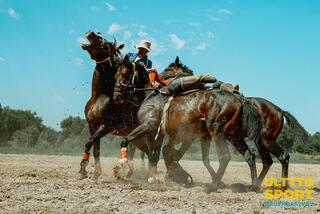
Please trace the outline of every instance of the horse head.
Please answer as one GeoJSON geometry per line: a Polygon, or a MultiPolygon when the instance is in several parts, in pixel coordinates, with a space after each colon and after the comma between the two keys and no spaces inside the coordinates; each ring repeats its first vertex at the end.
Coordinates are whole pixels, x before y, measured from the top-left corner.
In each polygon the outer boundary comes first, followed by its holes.
{"type": "Polygon", "coordinates": [[[128,94],[128,92],[134,92],[135,89],[142,89],[146,86],[145,85],[149,83],[149,79],[145,66],[139,63],[133,63],[129,61],[129,57],[125,56],[120,66],[119,66],[115,75],[116,83],[116,85],[114,89],[113,98],[114,102],[118,104],[123,104],[126,100],[126,98],[128,94]]]}
{"type": "Polygon", "coordinates": [[[81,44],[82,49],[87,51],[92,59],[98,64],[105,63],[103,62],[107,62],[111,65],[109,66],[112,67],[112,63],[115,59],[115,57],[119,58],[120,52],[120,50],[125,46],[122,44],[118,46],[116,41],[112,42],[110,42],[104,38],[102,36],[99,32],[90,32],[90,31],[85,33],[86,38],[89,42],[88,44],[82,43],[84,44],[81,44]]]}
{"type": "Polygon", "coordinates": [[[180,74],[183,73],[187,73],[191,75],[193,75],[193,71],[181,62],[178,56],[177,56],[174,62],[170,63],[166,69],[161,73],[160,72],[160,77],[165,80],[165,79],[169,79],[175,77],[180,74]]]}

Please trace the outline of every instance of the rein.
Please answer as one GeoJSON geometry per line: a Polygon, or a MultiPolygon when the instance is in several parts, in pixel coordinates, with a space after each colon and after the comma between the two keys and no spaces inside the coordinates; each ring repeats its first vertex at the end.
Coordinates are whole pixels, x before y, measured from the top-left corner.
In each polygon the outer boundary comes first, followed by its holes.
{"type": "Polygon", "coordinates": [[[159,89],[151,87],[145,88],[136,88],[134,85],[130,84],[126,84],[123,83],[115,85],[118,87],[125,87],[125,88],[127,92],[127,89],[131,90],[130,89],[135,92],[140,91],[158,91],[156,92],[160,91],[159,89]]]}

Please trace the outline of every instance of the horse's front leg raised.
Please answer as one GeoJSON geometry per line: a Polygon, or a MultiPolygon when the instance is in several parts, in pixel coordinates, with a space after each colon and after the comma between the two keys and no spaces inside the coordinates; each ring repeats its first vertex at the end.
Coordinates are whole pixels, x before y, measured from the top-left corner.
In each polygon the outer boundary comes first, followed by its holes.
{"type": "MultiPolygon", "coordinates": [[[[149,121],[146,121],[140,125],[131,132],[121,143],[120,158],[119,162],[122,163],[126,163],[128,160],[128,147],[129,143],[138,139],[140,139],[153,131],[155,126],[150,123],[149,121]]],[[[149,141],[148,143],[150,143],[149,141]]]]}
{"type": "MultiPolygon", "coordinates": [[[[157,145],[160,143],[155,143],[153,139],[155,139],[150,137],[157,126],[152,122],[155,120],[147,120],[131,132],[121,143],[120,158],[119,162],[122,166],[123,165],[128,163],[128,153],[127,148],[129,144],[130,143],[135,141],[138,142],[138,140],[145,140],[145,144],[146,144],[144,152],[146,152],[149,158],[149,177],[153,177],[153,171],[155,168],[158,162],[160,154],[160,151],[161,147],[159,146],[151,145],[154,143],[157,145]]],[[[157,140],[161,139],[162,142],[162,138],[157,138],[159,139],[157,140]]]]}

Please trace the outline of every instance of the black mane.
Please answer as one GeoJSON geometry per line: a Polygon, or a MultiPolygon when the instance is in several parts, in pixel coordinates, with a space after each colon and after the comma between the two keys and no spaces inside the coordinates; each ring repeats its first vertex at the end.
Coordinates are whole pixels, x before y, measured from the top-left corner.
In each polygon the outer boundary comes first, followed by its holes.
{"type": "MultiPolygon", "coordinates": [[[[165,79],[170,78],[175,76],[175,72],[171,69],[176,65],[173,61],[173,63],[170,63],[164,71],[159,74],[160,78],[165,79]]],[[[182,71],[191,75],[195,74],[194,73],[193,70],[191,70],[188,66],[184,65],[181,62],[180,64],[180,68],[181,68],[184,70],[182,71]]]]}

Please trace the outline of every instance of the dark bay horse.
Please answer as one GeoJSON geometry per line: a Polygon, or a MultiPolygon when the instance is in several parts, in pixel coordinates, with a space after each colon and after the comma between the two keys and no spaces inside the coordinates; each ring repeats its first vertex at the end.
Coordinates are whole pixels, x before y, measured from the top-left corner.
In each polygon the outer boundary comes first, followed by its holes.
{"type": "MultiPolygon", "coordinates": [[[[254,141],[260,155],[263,165],[263,167],[259,175],[258,180],[258,186],[260,186],[268,171],[273,162],[271,155],[272,154],[278,159],[282,166],[282,170],[281,177],[286,178],[288,177],[289,156],[288,152],[282,149],[280,145],[276,142],[279,135],[283,127],[284,122],[284,118],[285,118],[290,129],[295,133],[295,137],[298,143],[302,143],[307,142],[308,134],[301,124],[297,121],[295,117],[287,111],[283,110],[271,102],[265,99],[257,97],[249,97],[244,98],[253,105],[264,119],[263,128],[260,136],[254,141]]],[[[172,73],[176,72],[180,69],[187,71],[187,67],[181,65],[170,66],[169,71],[173,71],[172,73]]],[[[209,155],[206,150],[202,150],[203,158],[208,159],[209,155]]],[[[230,87],[230,92],[237,91],[230,87]]],[[[249,132],[245,128],[243,131],[244,133],[249,132]]]]}
{"type": "MultiPolygon", "coordinates": [[[[252,105],[248,102],[242,103],[237,96],[230,92],[222,90],[203,90],[178,96],[172,99],[170,105],[167,104],[170,98],[159,93],[154,93],[148,96],[142,103],[137,116],[140,125],[131,132],[122,142],[122,146],[127,146],[129,143],[157,130],[160,124],[162,132],[169,134],[169,143],[163,147],[163,154],[168,171],[176,167],[179,161],[194,139],[200,139],[206,152],[211,139],[216,143],[219,156],[220,165],[216,175],[209,162],[205,160],[205,165],[209,171],[212,177],[212,184],[209,191],[216,190],[230,158],[226,141],[227,138],[235,148],[243,155],[249,166],[251,171],[252,186],[256,190],[257,182],[257,178],[254,154],[249,149],[244,140],[243,129],[250,130],[248,134],[252,140],[259,136],[262,128],[262,119],[260,115],[252,105]],[[181,149],[177,153],[173,147],[174,143],[182,143],[181,149]],[[163,110],[168,107],[168,111],[163,110]]],[[[140,87],[132,81],[132,70],[118,70],[116,75],[117,85],[128,85],[137,90],[145,90],[149,88],[150,84],[145,84],[144,88],[140,87]]],[[[114,95],[114,99],[123,99],[120,95],[125,92],[118,89],[114,95]]],[[[138,76],[135,82],[139,82],[138,76]]]]}
{"type": "MultiPolygon", "coordinates": [[[[138,109],[138,105],[123,105],[113,102],[113,93],[115,85],[115,75],[118,68],[122,63],[120,52],[124,45],[117,46],[116,41],[110,42],[105,39],[98,33],[92,32],[85,33],[90,44],[82,44],[82,48],[88,52],[92,59],[97,63],[93,74],[92,85],[92,94],[85,107],[85,114],[91,136],[85,145],[85,149],[80,166],[80,173],[82,178],[87,177],[86,167],[89,162],[90,149],[93,145],[93,154],[95,159],[94,176],[93,178],[97,181],[98,176],[101,174],[100,157],[100,139],[104,136],[109,133],[121,136],[127,136],[136,126],[136,113],[138,109]]],[[[151,153],[146,149],[143,150],[147,153],[151,153]]]]}
{"type": "Polygon", "coordinates": [[[281,163],[282,169],[281,177],[286,178],[288,177],[289,160],[290,156],[288,151],[282,149],[280,145],[277,143],[277,139],[283,127],[284,121],[284,117],[289,127],[295,134],[295,138],[299,143],[303,143],[307,142],[308,134],[307,132],[294,116],[287,111],[285,111],[280,108],[266,99],[255,97],[248,97],[249,101],[255,106],[264,119],[263,131],[260,136],[255,142],[263,164],[263,167],[258,178],[259,186],[261,184],[265,177],[269,169],[273,162],[272,158],[270,154],[273,154],[279,161],[281,163]]]}

